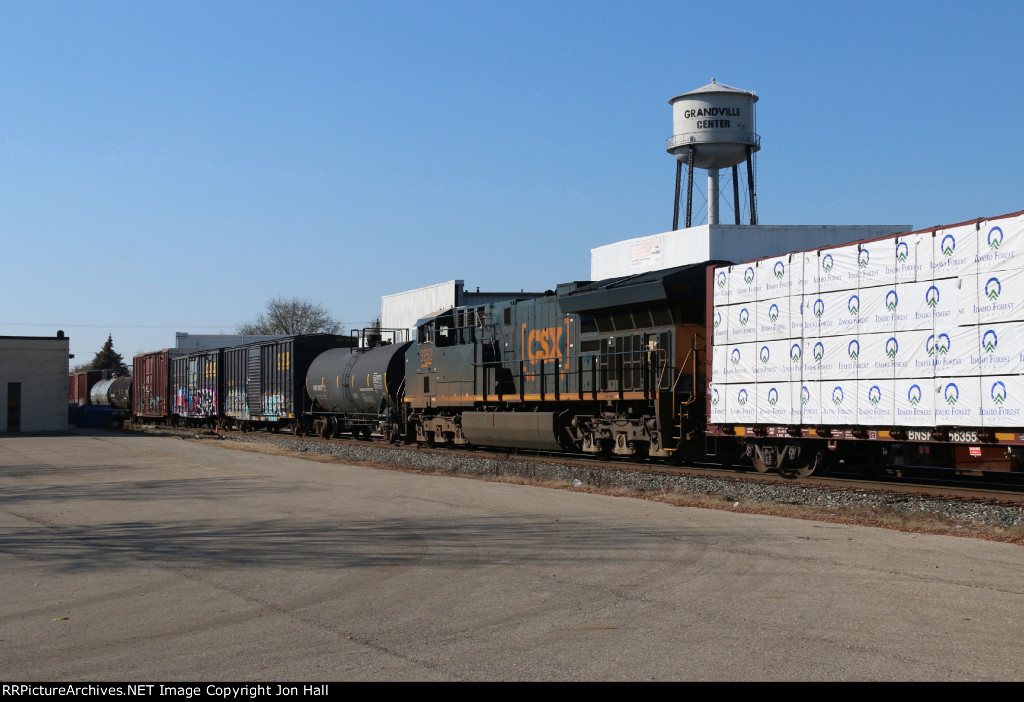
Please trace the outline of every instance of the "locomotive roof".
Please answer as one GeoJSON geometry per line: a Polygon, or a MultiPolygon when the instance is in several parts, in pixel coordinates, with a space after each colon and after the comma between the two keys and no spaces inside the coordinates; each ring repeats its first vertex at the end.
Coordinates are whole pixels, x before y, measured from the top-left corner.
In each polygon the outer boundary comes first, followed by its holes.
{"type": "Polygon", "coordinates": [[[706,295],[706,273],[708,266],[725,262],[709,261],[588,283],[559,294],[559,306],[563,312],[575,312],[649,303],[662,300],[703,299],[706,295]]]}

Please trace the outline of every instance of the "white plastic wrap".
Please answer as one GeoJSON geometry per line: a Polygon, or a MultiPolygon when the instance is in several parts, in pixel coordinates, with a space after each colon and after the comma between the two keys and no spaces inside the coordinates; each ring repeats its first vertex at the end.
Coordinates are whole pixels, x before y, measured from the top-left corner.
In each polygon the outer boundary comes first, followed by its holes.
{"type": "Polygon", "coordinates": [[[1024,418],[1024,377],[1015,376],[982,376],[981,381],[981,404],[982,426],[990,428],[1020,427],[1024,418]]]}
{"type": "Polygon", "coordinates": [[[981,375],[1013,375],[1024,374],[1024,331],[1020,324],[1012,323],[985,325],[978,328],[978,344],[972,357],[972,366],[976,367],[981,375]],[[973,363],[975,355],[978,363],[973,363]]]}
{"type": "Polygon", "coordinates": [[[883,333],[892,333],[896,328],[896,313],[900,297],[896,286],[876,286],[858,290],[860,309],[858,317],[858,332],[862,334],[883,333]]]}
{"type": "Polygon", "coordinates": [[[716,345],[712,347],[711,382],[716,385],[725,385],[728,381],[728,355],[729,347],[726,345],[716,345]]]}
{"type": "Polygon", "coordinates": [[[934,382],[935,398],[935,425],[940,426],[981,426],[981,377],[974,376],[965,378],[947,377],[937,377],[934,382]]]}
{"type": "Polygon", "coordinates": [[[916,426],[929,427],[934,426],[935,391],[933,378],[906,378],[899,375],[893,382],[894,412],[893,424],[897,426],[916,426]]]}
{"type": "Polygon", "coordinates": [[[859,247],[858,258],[858,287],[863,288],[884,285],[893,285],[896,281],[895,250],[895,240],[891,238],[861,243],[859,247]]]}
{"type": "Polygon", "coordinates": [[[755,381],[754,365],[756,361],[756,342],[747,344],[730,344],[726,347],[727,351],[727,379],[729,383],[748,383],[752,385],[755,381]]]}
{"type": "Polygon", "coordinates": [[[807,426],[816,426],[822,424],[821,405],[821,383],[814,381],[805,381],[794,386],[799,388],[797,392],[797,398],[799,402],[799,411],[800,423],[807,426]]]}
{"type": "Polygon", "coordinates": [[[773,297],[756,302],[756,337],[758,341],[776,340],[790,338],[791,301],[789,297],[773,297]]]}
{"type": "Polygon", "coordinates": [[[755,270],[759,299],[776,298],[788,298],[791,292],[794,278],[789,254],[781,256],[765,259],[757,262],[755,270]]]}
{"type": "Polygon", "coordinates": [[[757,302],[752,301],[731,305],[725,308],[725,316],[727,327],[727,336],[729,344],[748,343],[756,342],[757,334],[757,323],[756,318],[757,302]]]}
{"type": "Polygon", "coordinates": [[[976,227],[972,224],[935,231],[933,238],[933,257],[931,275],[932,279],[960,276],[977,272],[975,260],[978,248],[978,237],[976,227]]]}
{"type": "Polygon", "coordinates": [[[728,396],[728,386],[724,383],[712,382],[708,388],[708,392],[710,400],[710,406],[709,423],[714,424],[724,424],[727,420],[727,413],[726,409],[728,396]]]}
{"type": "Polygon", "coordinates": [[[858,401],[857,392],[858,386],[857,381],[822,381],[820,385],[821,391],[821,423],[832,425],[854,425],[857,421],[857,405],[858,401]]]}
{"type": "Polygon", "coordinates": [[[787,382],[772,383],[768,382],[763,383],[759,382],[756,387],[757,396],[756,405],[756,422],[766,424],[796,424],[799,420],[799,413],[794,411],[791,394],[791,384],[787,382]]]}
{"type": "Polygon", "coordinates": [[[730,303],[729,294],[729,283],[730,279],[728,266],[714,269],[712,286],[713,290],[713,303],[716,307],[725,306],[730,303]]]}
{"type": "Polygon", "coordinates": [[[857,384],[857,424],[864,426],[892,426],[894,422],[894,411],[895,407],[894,394],[894,381],[890,379],[881,379],[877,380],[860,380],[857,384]]]}
{"type": "Polygon", "coordinates": [[[977,257],[977,272],[982,273],[991,271],[1018,270],[1024,269],[1024,216],[1011,217],[982,223],[979,232],[977,257]]]}
{"type": "Polygon", "coordinates": [[[912,234],[912,235],[897,237],[895,241],[896,271],[896,283],[914,282],[932,280],[933,243],[931,234],[912,234]]]}
{"type": "Polygon", "coordinates": [[[969,377],[980,373],[977,350],[980,343],[978,327],[971,326],[967,327],[936,328],[926,341],[925,351],[932,362],[934,377],[969,377]]]}
{"type": "Polygon", "coordinates": [[[754,263],[743,263],[729,267],[729,304],[734,305],[740,303],[754,302],[757,298],[757,287],[754,263]]]}
{"type": "Polygon", "coordinates": [[[818,287],[818,293],[856,289],[858,285],[858,260],[859,246],[855,244],[819,251],[817,270],[814,279],[818,287]]]}
{"type": "Polygon", "coordinates": [[[723,389],[726,397],[725,402],[725,423],[732,424],[750,424],[756,421],[756,385],[752,382],[748,383],[727,384],[723,389]]]}

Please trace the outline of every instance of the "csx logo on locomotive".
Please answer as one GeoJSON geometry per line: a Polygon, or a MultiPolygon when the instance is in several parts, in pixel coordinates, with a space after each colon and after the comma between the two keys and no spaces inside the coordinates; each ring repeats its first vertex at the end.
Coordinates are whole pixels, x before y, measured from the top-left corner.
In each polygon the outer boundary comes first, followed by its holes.
{"type": "Polygon", "coordinates": [[[551,327],[526,331],[526,325],[523,325],[523,330],[526,335],[525,348],[525,354],[531,363],[563,358],[560,346],[564,329],[560,327],[551,327]]]}

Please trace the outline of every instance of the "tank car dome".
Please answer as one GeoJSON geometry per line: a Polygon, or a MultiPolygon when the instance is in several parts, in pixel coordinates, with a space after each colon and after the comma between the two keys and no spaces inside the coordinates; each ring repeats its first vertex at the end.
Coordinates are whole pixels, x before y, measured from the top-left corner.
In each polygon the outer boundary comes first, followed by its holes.
{"type": "Polygon", "coordinates": [[[754,93],[716,82],[713,78],[711,83],[698,89],[673,97],[669,101],[673,108],[673,136],[667,140],[667,151],[686,163],[692,149],[694,167],[704,169],[723,168],[739,164],[746,159],[748,146],[754,151],[760,150],[760,140],[755,131],[755,116],[754,103],[759,99],[754,93]]]}

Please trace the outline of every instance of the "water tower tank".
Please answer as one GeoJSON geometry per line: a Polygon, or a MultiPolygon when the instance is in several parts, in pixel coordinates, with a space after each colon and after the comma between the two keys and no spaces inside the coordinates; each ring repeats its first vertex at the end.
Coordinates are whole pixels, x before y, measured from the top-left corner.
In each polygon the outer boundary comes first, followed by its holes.
{"type": "Polygon", "coordinates": [[[755,131],[755,116],[754,103],[759,99],[753,93],[718,83],[712,78],[712,83],[693,91],[675,97],[669,100],[673,108],[673,136],[667,141],[667,151],[686,164],[692,149],[694,168],[717,169],[736,165],[746,160],[748,145],[754,152],[760,149],[759,138],[755,131]]]}

